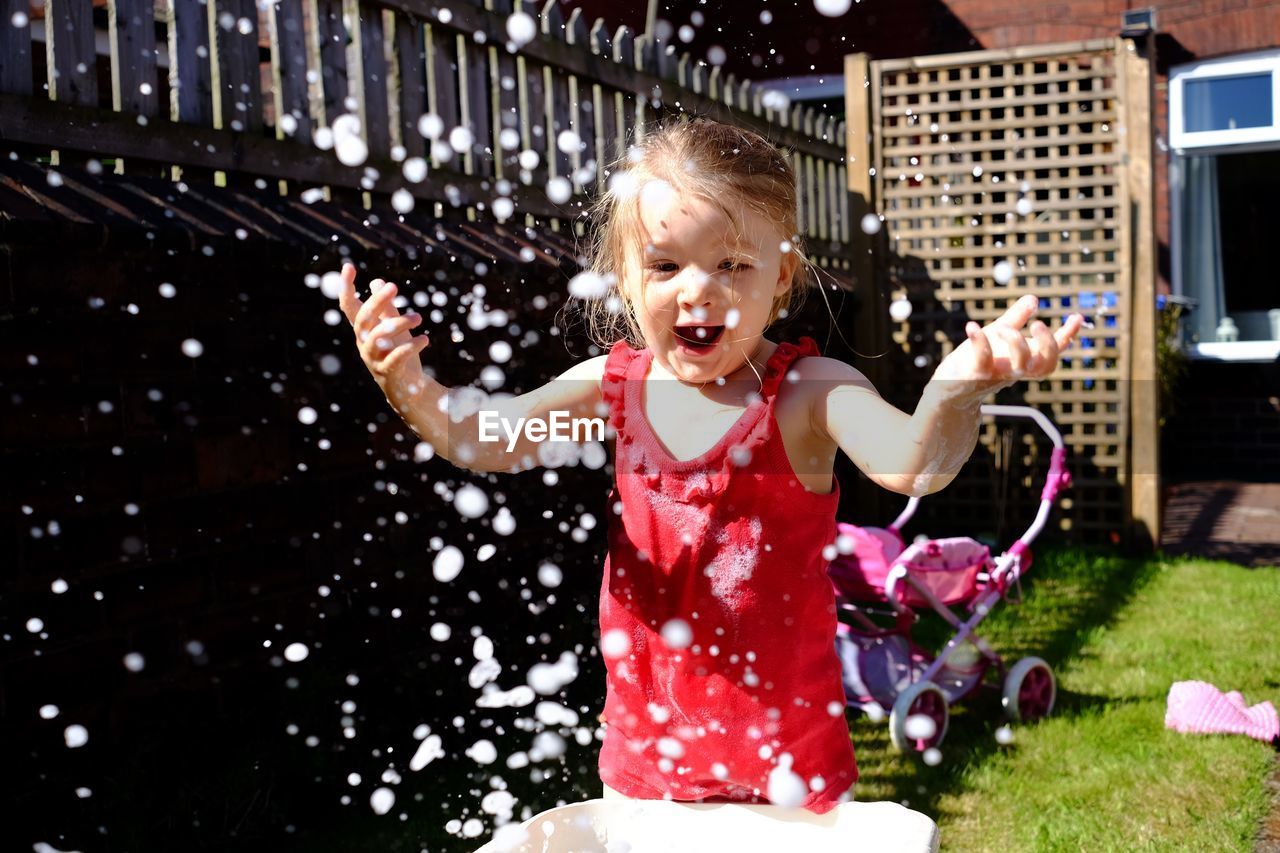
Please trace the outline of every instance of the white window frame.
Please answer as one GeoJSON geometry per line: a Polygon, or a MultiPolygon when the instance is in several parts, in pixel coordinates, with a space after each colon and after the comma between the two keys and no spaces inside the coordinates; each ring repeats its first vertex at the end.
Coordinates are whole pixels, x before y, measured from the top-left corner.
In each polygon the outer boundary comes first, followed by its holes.
{"type": "Polygon", "coordinates": [[[1280,142],[1280,48],[1266,51],[1232,56],[1176,66],[1170,69],[1169,84],[1170,98],[1169,131],[1170,146],[1177,151],[1192,149],[1273,142],[1280,142]],[[1270,126],[1187,133],[1183,131],[1184,119],[1184,86],[1187,81],[1261,74],[1269,72],[1271,76],[1272,122],[1270,126]]]}

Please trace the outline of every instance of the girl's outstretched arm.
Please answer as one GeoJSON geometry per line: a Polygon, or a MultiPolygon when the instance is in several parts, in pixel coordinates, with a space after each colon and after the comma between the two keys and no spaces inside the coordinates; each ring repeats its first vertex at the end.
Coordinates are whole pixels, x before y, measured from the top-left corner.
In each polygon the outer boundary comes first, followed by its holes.
{"type": "Polygon", "coordinates": [[[518,396],[475,393],[459,394],[424,373],[420,353],[430,345],[426,334],[414,338],[410,332],[423,320],[415,311],[401,316],[393,301],[398,289],[394,284],[372,279],[370,297],[362,302],[355,293],[356,270],[352,264],[344,264],[338,304],[352,326],[361,358],[395,411],[418,436],[432,446],[435,452],[459,467],[482,472],[516,472],[537,466],[540,446],[539,430],[523,428],[538,419],[545,423],[569,423],[578,418],[601,418],[605,415],[600,386],[606,355],[581,362],[544,386],[518,396]]]}
{"type": "Polygon", "coordinates": [[[975,448],[980,424],[980,404],[988,395],[1021,379],[1043,379],[1056,369],[1061,351],[1066,348],[1083,323],[1082,315],[1072,314],[1055,334],[1040,320],[1031,324],[1032,338],[1023,337],[1021,330],[1037,309],[1038,300],[1031,294],[1015,302],[1003,315],[984,328],[971,321],[966,326],[967,339],[940,363],[911,417],[882,399],[866,377],[853,367],[832,359],[805,359],[819,363],[807,369],[806,376],[817,380],[812,389],[812,428],[834,441],[867,476],[888,490],[919,497],[941,490],[954,479],[975,448]]]}

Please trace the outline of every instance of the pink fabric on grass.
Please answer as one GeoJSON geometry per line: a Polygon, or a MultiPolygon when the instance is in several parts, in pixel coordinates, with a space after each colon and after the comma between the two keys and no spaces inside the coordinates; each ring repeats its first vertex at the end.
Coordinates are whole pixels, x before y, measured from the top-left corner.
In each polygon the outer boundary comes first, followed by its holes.
{"type": "Polygon", "coordinates": [[[1247,707],[1242,695],[1235,691],[1224,694],[1214,685],[1200,681],[1174,682],[1169,691],[1165,721],[1166,728],[1185,733],[1221,733],[1242,734],[1266,742],[1271,742],[1280,736],[1280,717],[1272,703],[1266,701],[1247,707]]]}

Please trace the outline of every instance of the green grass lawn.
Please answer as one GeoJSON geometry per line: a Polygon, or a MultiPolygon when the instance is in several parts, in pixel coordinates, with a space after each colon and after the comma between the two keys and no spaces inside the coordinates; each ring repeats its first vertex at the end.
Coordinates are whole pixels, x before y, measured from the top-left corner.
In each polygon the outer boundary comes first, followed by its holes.
{"type": "MultiPolygon", "coordinates": [[[[994,731],[1004,723],[997,690],[985,690],[954,709],[940,764],[934,768],[892,750],[886,725],[855,717],[850,725],[861,774],[856,793],[858,800],[894,800],[927,814],[938,822],[944,850],[1252,850],[1254,836],[1268,805],[1263,783],[1275,760],[1272,748],[1240,735],[1183,735],[1163,728],[1167,691],[1174,681],[1195,679],[1242,692],[1249,703],[1280,700],[1280,569],[1247,569],[1223,562],[1183,559],[1128,560],[1098,551],[1038,549],[1021,606],[1000,605],[983,625],[983,634],[1009,662],[1031,653],[1052,664],[1059,684],[1055,714],[1037,725],[1014,726],[1015,740],[1005,747],[997,743],[994,731]]],[[[925,624],[920,636],[942,633],[925,624]]]]}

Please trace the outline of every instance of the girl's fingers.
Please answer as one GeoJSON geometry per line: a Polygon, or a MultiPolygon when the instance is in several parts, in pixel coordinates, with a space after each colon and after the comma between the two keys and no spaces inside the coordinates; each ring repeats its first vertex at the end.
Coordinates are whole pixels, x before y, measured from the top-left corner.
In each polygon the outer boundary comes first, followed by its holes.
{"type": "Polygon", "coordinates": [[[384,373],[392,373],[399,368],[402,362],[420,352],[429,345],[428,335],[424,334],[413,338],[408,342],[395,348],[381,361],[380,370],[384,373]]]}
{"type": "Polygon", "coordinates": [[[1015,376],[1025,375],[1030,357],[1030,352],[1025,339],[1019,330],[1006,325],[995,325],[994,329],[1008,345],[1008,357],[1011,373],[1015,376]]]}
{"type": "MultiPolygon", "coordinates": [[[[395,285],[382,283],[380,279],[376,279],[371,282],[371,288],[381,284],[363,304],[358,311],[354,325],[358,335],[363,333],[361,340],[367,337],[371,327],[377,320],[388,316],[386,309],[394,297],[396,290],[395,285]]],[[[397,312],[392,305],[390,316],[398,316],[397,312]]]]}
{"type": "Polygon", "coordinates": [[[1049,330],[1047,325],[1038,320],[1032,323],[1031,330],[1035,343],[1030,366],[1030,372],[1034,375],[1038,375],[1044,372],[1051,372],[1056,368],[1059,352],[1059,348],[1055,337],[1049,330]]]}
{"type": "Polygon", "coordinates": [[[378,293],[387,288],[392,288],[389,297],[392,301],[391,304],[385,304],[381,313],[382,318],[387,318],[399,316],[399,312],[394,305],[394,297],[399,294],[395,284],[381,279],[375,279],[370,283],[374,293],[378,293]]]}
{"type": "Polygon", "coordinates": [[[1037,297],[1032,294],[1028,294],[1015,301],[992,325],[1000,325],[1015,329],[1021,329],[1036,312],[1039,303],[1037,297]]]}
{"type": "Polygon", "coordinates": [[[397,315],[391,318],[381,320],[369,333],[369,337],[392,337],[404,331],[414,328],[422,322],[422,316],[414,311],[404,315],[397,315]]]}
{"type": "Polygon", "coordinates": [[[990,342],[977,322],[971,321],[966,324],[965,330],[970,344],[974,350],[975,367],[980,373],[989,370],[994,358],[990,342]]]}
{"type": "Polygon", "coordinates": [[[1077,313],[1069,316],[1064,324],[1054,334],[1056,340],[1060,351],[1065,350],[1083,324],[1084,318],[1082,314],[1077,313]]]}
{"type": "Polygon", "coordinates": [[[356,269],[354,265],[348,262],[342,266],[341,273],[342,284],[339,293],[339,306],[344,315],[354,327],[356,320],[357,314],[362,304],[355,292],[356,269]]]}

